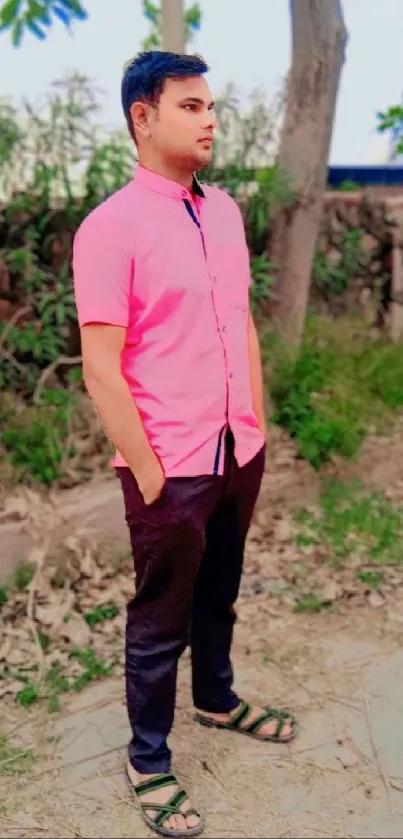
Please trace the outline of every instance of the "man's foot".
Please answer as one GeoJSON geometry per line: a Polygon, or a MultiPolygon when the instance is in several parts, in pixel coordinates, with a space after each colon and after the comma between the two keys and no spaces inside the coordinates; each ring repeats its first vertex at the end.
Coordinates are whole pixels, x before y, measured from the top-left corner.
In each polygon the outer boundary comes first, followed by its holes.
{"type": "Polygon", "coordinates": [[[202,830],[202,821],[200,816],[192,807],[184,792],[183,797],[179,797],[180,787],[173,775],[166,773],[165,775],[143,774],[137,772],[128,761],[127,768],[127,775],[136,797],[140,805],[142,813],[147,819],[148,826],[152,827],[158,833],[164,835],[164,831],[172,831],[172,835],[177,834],[181,836],[194,835],[202,830]],[[177,809],[177,813],[170,815],[163,819],[157,817],[163,813],[163,807],[167,805],[167,810],[177,809]],[[157,778],[163,780],[150,791],[141,791],[148,781],[152,787],[157,778]],[[178,802],[174,803],[177,796],[178,802]]]}
{"type": "Polygon", "coordinates": [[[269,708],[262,708],[258,706],[252,706],[241,700],[239,704],[233,711],[226,713],[212,713],[196,709],[196,719],[203,724],[208,725],[209,720],[213,726],[228,728],[253,735],[257,739],[271,739],[277,742],[288,742],[295,737],[297,721],[287,712],[269,708]]]}

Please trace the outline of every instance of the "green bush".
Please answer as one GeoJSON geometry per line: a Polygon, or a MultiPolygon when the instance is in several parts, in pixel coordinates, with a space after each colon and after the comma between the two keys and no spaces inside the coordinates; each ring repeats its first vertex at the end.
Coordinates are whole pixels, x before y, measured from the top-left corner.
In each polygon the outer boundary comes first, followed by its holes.
{"type": "Polygon", "coordinates": [[[384,339],[370,339],[362,325],[347,318],[333,322],[329,319],[310,317],[301,351],[297,360],[291,359],[273,339],[267,344],[264,351],[270,371],[269,376],[270,388],[275,407],[274,422],[284,427],[295,440],[301,457],[306,458],[316,469],[335,454],[350,458],[355,456],[365,435],[386,428],[395,413],[403,408],[403,354],[401,345],[387,343],[384,339]]]}
{"type": "Polygon", "coordinates": [[[364,276],[368,266],[369,255],[362,247],[361,243],[363,230],[353,228],[344,233],[340,248],[340,259],[336,262],[331,261],[323,254],[317,251],[314,256],[313,273],[313,281],[319,289],[333,295],[339,295],[343,293],[352,279],[364,276]]]}
{"type": "Polygon", "coordinates": [[[64,463],[75,453],[74,446],[69,444],[69,421],[75,406],[75,399],[72,391],[67,390],[43,391],[40,405],[18,411],[8,415],[4,422],[5,427],[2,431],[0,439],[7,458],[15,471],[16,480],[49,485],[62,477],[64,463]]]}

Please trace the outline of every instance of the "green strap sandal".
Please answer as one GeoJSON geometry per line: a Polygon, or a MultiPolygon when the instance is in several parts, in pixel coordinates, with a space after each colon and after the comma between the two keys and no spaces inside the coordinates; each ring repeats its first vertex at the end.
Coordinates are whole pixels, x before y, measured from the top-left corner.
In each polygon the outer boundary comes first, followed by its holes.
{"type": "Polygon", "coordinates": [[[149,780],[142,782],[137,785],[134,784],[126,767],[126,777],[131,791],[139,806],[142,819],[148,827],[158,834],[164,837],[173,837],[177,839],[183,839],[200,835],[203,831],[204,825],[199,813],[193,808],[183,811],[179,808],[187,798],[186,792],[180,787],[174,774],[170,773],[159,774],[149,780]],[[198,826],[182,830],[176,830],[163,827],[164,822],[172,816],[180,815],[186,818],[193,815],[200,819],[198,826]],[[164,804],[154,803],[148,800],[142,803],[141,799],[144,794],[173,785],[177,787],[170,799],[164,804]],[[149,811],[155,813],[155,817],[148,815],[149,811]]]}
{"type": "Polygon", "coordinates": [[[198,723],[207,727],[224,729],[236,731],[262,741],[268,741],[276,743],[287,743],[293,740],[296,736],[298,727],[297,721],[287,710],[280,710],[267,706],[265,712],[249,724],[244,724],[253,709],[247,702],[242,701],[239,707],[229,722],[223,723],[197,712],[195,715],[195,719],[198,723]],[[277,725],[274,734],[270,735],[262,735],[258,732],[264,725],[273,720],[277,721],[277,725]],[[281,736],[284,728],[291,724],[291,731],[286,737],[281,736]]]}

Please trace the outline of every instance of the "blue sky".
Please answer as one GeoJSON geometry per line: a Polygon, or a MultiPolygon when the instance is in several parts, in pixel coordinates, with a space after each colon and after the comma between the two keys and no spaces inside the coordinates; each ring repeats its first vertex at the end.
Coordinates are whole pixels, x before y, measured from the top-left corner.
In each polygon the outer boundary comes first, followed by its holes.
{"type": "MultiPolygon", "coordinates": [[[[90,15],[89,21],[75,24],[73,37],[68,34],[59,23],[55,24],[46,43],[28,36],[19,50],[12,49],[7,34],[1,35],[0,62],[1,93],[18,98],[24,94],[32,101],[40,100],[53,80],[60,77],[67,71],[77,69],[88,76],[106,92],[101,120],[112,128],[123,125],[119,96],[120,79],[123,63],[135,54],[148,30],[148,26],[141,13],[141,0],[82,0],[90,15]]],[[[331,163],[381,162],[385,155],[386,141],[377,135],[375,129],[377,111],[400,101],[403,87],[403,51],[401,47],[403,27],[403,0],[344,0],[343,7],[350,36],[338,104],[331,154],[331,163]]],[[[288,68],[290,59],[290,34],[288,0],[201,0],[203,15],[202,28],[191,48],[203,54],[212,68],[209,81],[215,95],[231,80],[244,96],[255,86],[265,86],[269,96],[276,92],[288,68]]]]}

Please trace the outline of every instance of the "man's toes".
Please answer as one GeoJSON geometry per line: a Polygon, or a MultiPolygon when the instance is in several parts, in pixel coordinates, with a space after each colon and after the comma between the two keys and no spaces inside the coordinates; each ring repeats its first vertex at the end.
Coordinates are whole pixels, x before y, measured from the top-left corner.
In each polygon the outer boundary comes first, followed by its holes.
{"type": "Polygon", "coordinates": [[[190,814],[186,819],[186,821],[188,829],[192,829],[198,827],[200,819],[194,814],[190,814]]]}
{"type": "Polygon", "coordinates": [[[290,723],[286,723],[283,727],[280,734],[281,739],[288,739],[290,736],[292,732],[292,727],[290,723]]]}
{"type": "Polygon", "coordinates": [[[169,829],[176,831],[185,831],[187,828],[186,820],[183,816],[178,815],[172,816],[169,820],[169,829]]]}
{"type": "Polygon", "coordinates": [[[186,818],[183,816],[178,816],[180,815],[176,816],[177,824],[177,829],[183,831],[183,830],[187,830],[188,827],[186,818]]]}

